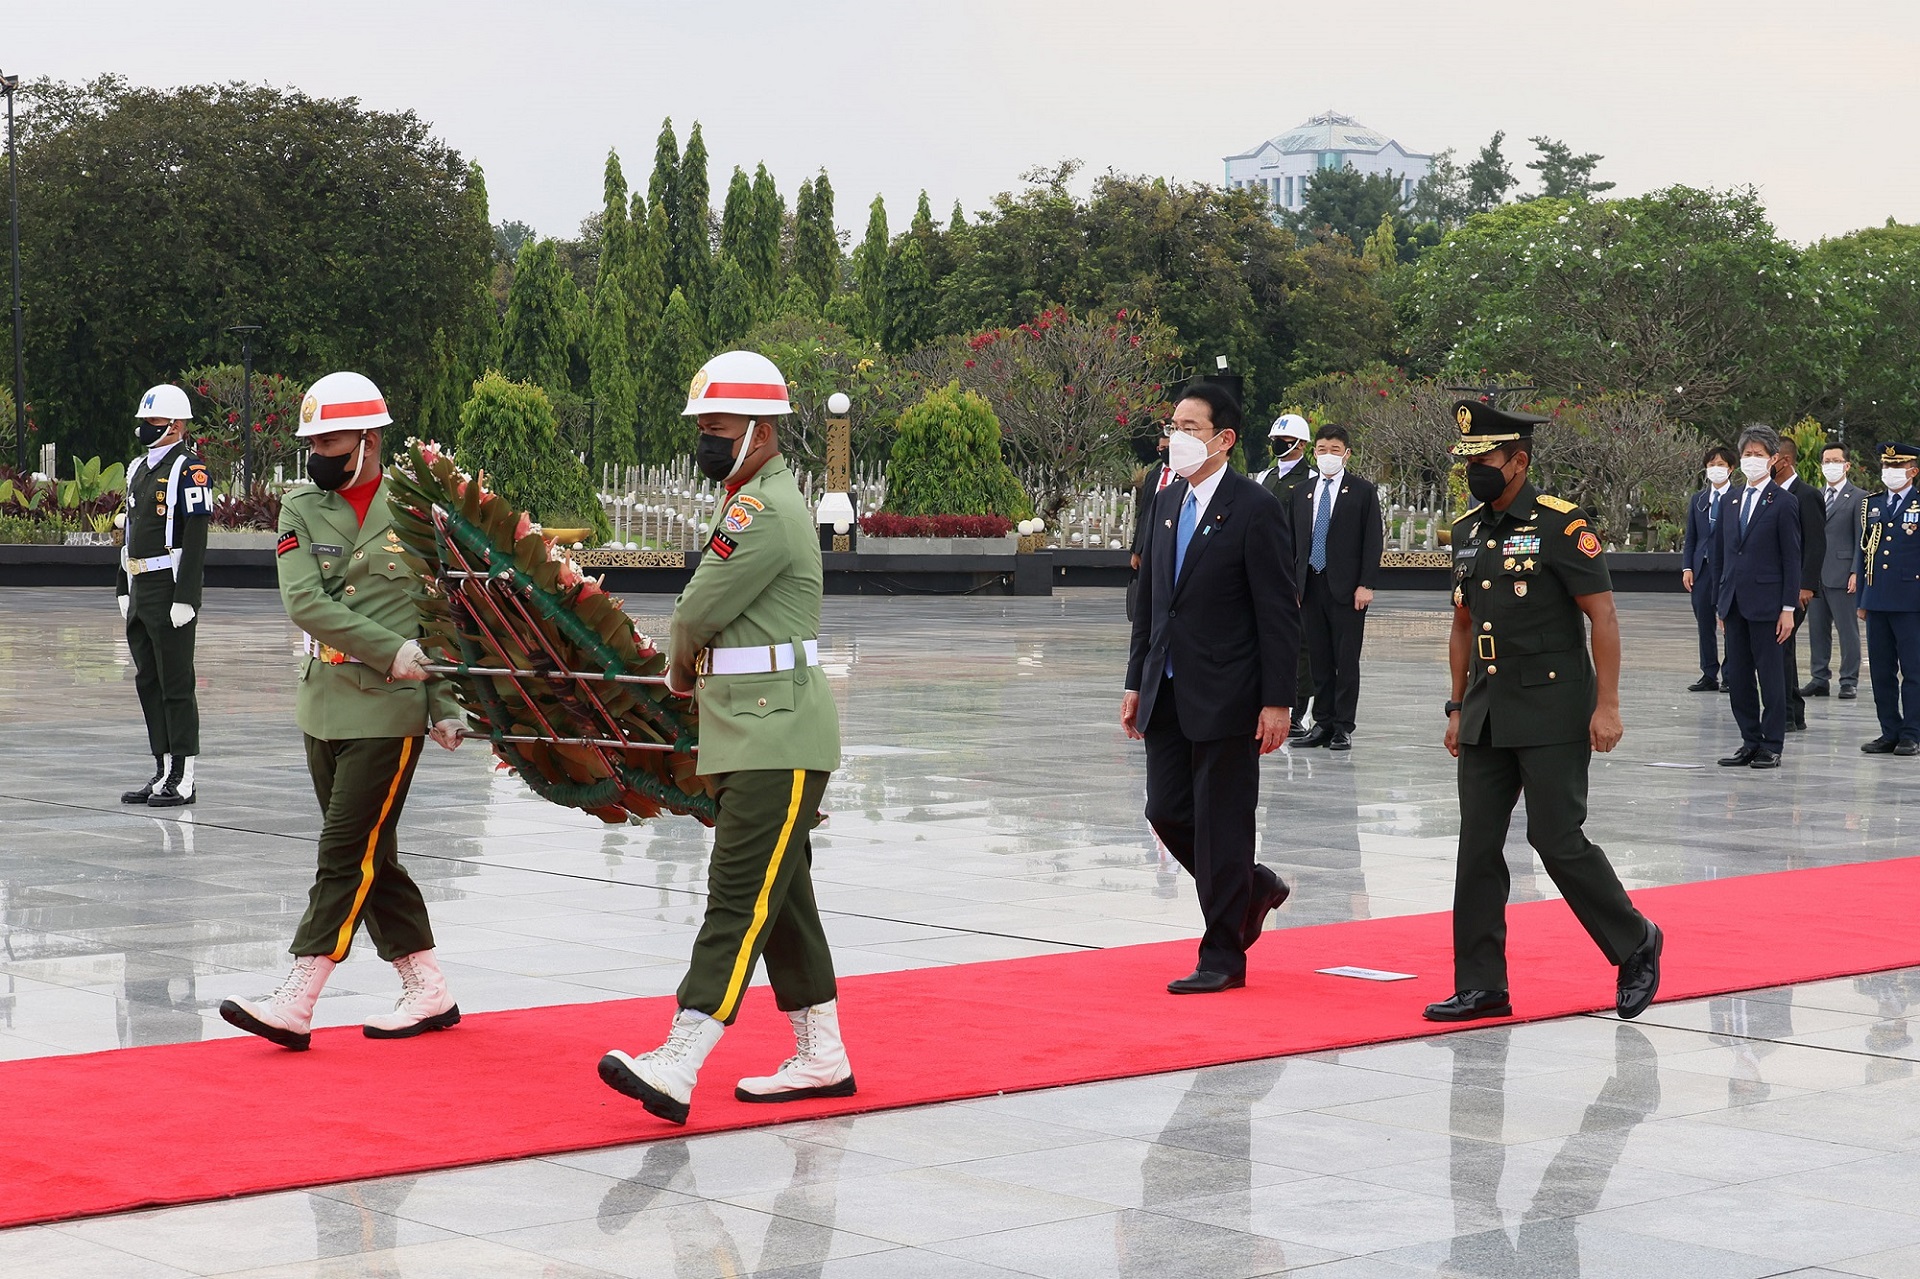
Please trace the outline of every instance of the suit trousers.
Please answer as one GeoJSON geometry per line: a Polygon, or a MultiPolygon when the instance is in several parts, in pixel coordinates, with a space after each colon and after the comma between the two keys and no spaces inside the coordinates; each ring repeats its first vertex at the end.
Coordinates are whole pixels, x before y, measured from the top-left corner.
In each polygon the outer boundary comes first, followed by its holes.
{"type": "Polygon", "coordinates": [[[1794,615],[1794,629],[1785,644],[1781,646],[1788,721],[1800,727],[1805,727],[1805,697],[1802,693],[1799,678],[1798,649],[1798,636],[1807,615],[1807,608],[1796,608],[1794,615]]]}
{"type": "Polygon", "coordinates": [[[1360,680],[1360,660],[1366,612],[1336,601],[1328,588],[1325,574],[1309,570],[1304,584],[1302,614],[1305,647],[1317,682],[1313,705],[1315,724],[1350,732],[1355,728],[1360,680]]]}
{"type": "Polygon", "coordinates": [[[1861,657],[1861,638],[1857,614],[1858,594],[1846,592],[1844,587],[1823,587],[1815,595],[1808,608],[1808,627],[1811,632],[1811,658],[1810,683],[1825,688],[1832,682],[1831,657],[1834,631],[1838,633],[1841,661],[1838,681],[1842,688],[1857,687],[1861,657]]]}
{"type": "Polygon", "coordinates": [[[1258,740],[1252,732],[1214,741],[1190,741],[1181,730],[1173,678],[1163,678],[1145,735],[1147,762],[1146,818],[1173,856],[1193,877],[1205,924],[1196,968],[1237,977],[1245,974],[1246,961],[1241,934],[1252,899],[1255,876],[1254,841],[1259,782],[1258,740]]]}
{"type": "Polygon", "coordinates": [[[1867,643],[1874,702],[1883,738],[1920,742],[1920,612],[1869,610],[1867,614],[1867,643]]]}
{"type": "Polygon", "coordinates": [[[1690,596],[1698,633],[1700,669],[1703,678],[1718,680],[1721,669],[1719,624],[1715,604],[1717,589],[1717,576],[1710,566],[1697,573],[1690,596]]]}
{"type": "Polygon", "coordinates": [[[323,815],[316,879],[290,951],[294,956],[319,955],[338,961],[347,958],[356,930],[363,920],[380,958],[389,961],[435,946],[423,896],[399,860],[396,831],[425,738],[361,738],[330,741],[308,736],[304,737],[310,773],[323,815]]]}
{"type": "Polygon", "coordinates": [[[1783,647],[1775,638],[1775,620],[1751,621],[1741,616],[1736,609],[1725,618],[1726,652],[1723,671],[1729,690],[1729,700],[1745,746],[1780,753],[1783,747],[1787,708],[1786,672],[1783,647]]]}
{"type": "Polygon", "coordinates": [[[1636,950],[1646,937],[1646,920],[1631,902],[1602,849],[1586,838],[1583,828],[1587,810],[1590,743],[1584,741],[1533,747],[1509,748],[1461,743],[1457,774],[1461,818],[1453,915],[1456,990],[1508,990],[1505,910],[1510,890],[1510,874],[1504,851],[1513,808],[1523,794],[1526,800],[1527,838],[1563,898],[1609,962],[1617,966],[1636,950]]]}
{"type": "Polygon", "coordinates": [[[732,771],[712,778],[718,809],[708,873],[708,904],[687,973],[678,990],[679,1007],[703,1012],[730,1025],[761,957],[779,1009],[792,1011],[835,1000],[837,989],[832,959],[812,888],[810,835],[830,773],[824,770],[765,770],[732,771]]]}
{"type": "Polygon", "coordinates": [[[172,577],[164,572],[135,575],[129,583],[130,599],[125,628],[129,651],[134,667],[135,685],[145,721],[151,755],[197,756],[200,752],[195,663],[197,617],[182,628],[173,627],[170,614],[174,599],[172,577]]]}

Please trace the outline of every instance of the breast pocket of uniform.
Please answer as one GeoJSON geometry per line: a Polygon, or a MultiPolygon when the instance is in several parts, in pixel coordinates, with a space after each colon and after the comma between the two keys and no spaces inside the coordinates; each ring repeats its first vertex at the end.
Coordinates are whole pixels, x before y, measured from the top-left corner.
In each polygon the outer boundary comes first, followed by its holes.
{"type": "Polygon", "coordinates": [[[721,683],[725,701],[724,711],[731,714],[763,717],[794,709],[794,682],[791,672],[780,672],[766,675],[746,676],[709,677],[710,682],[721,683]]]}

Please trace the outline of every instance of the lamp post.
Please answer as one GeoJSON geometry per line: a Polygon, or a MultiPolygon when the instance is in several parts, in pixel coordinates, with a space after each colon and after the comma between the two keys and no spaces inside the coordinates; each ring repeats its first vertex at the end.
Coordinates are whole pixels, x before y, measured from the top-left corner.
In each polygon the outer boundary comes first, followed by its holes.
{"type": "Polygon", "coordinates": [[[241,432],[243,441],[242,458],[242,496],[250,494],[253,485],[252,406],[252,382],[253,370],[251,345],[252,335],[262,328],[257,325],[230,326],[225,332],[241,334],[243,367],[242,410],[241,432]]]}
{"type": "Polygon", "coordinates": [[[7,144],[11,233],[11,306],[14,368],[13,391],[16,438],[16,470],[23,475],[27,472],[23,346],[24,325],[21,298],[21,273],[19,243],[19,216],[14,104],[19,75],[0,75],[0,90],[6,96],[8,133],[7,144]]]}

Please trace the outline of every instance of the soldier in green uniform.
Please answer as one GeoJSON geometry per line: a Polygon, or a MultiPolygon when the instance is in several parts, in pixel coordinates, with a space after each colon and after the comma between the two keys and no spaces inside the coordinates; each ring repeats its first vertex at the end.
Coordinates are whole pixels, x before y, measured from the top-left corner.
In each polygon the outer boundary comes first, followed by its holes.
{"type": "Polygon", "coordinates": [[[700,768],[719,806],[708,873],[708,904],[666,1043],[643,1055],[611,1050],[598,1064],[601,1080],[671,1123],[685,1123],[699,1068],[736,1014],[756,964],[763,957],[777,1005],[792,1022],[797,1051],[770,1076],[741,1079],[734,1095],[744,1102],[777,1102],[853,1095],[856,1085],[840,1034],[834,968],[812,887],[810,831],[840,750],[837,709],[819,666],[817,639],[824,581],[816,525],[779,450],[774,418],[791,412],[785,380],[770,359],[739,350],[714,357],[694,376],[685,412],[700,423],[697,464],[726,490],[713,533],[691,581],[675,603],[669,648],[668,691],[698,697],[700,768]]]}
{"type": "Polygon", "coordinates": [[[427,671],[418,605],[424,586],[409,568],[392,524],[381,462],[381,428],[392,422],[376,384],[358,373],[340,372],[319,379],[303,398],[298,435],[311,443],[308,472],[314,486],[290,490],[283,502],[276,561],[281,595],[289,617],[304,633],[296,713],[322,818],[316,879],[292,945],[293,967],[279,989],[262,1001],[226,1000],[220,1016],[235,1026],[297,1051],[309,1047],[312,1010],[333,968],[346,957],[363,921],[380,957],[394,964],[403,987],[394,1012],[369,1018],[363,1029],[369,1038],[403,1038],[453,1026],[461,1019],[434,954],[434,939],[422,894],[398,859],[397,828],[426,734],[449,751],[460,745],[462,721],[450,684],[427,671]]]}
{"type": "Polygon", "coordinates": [[[165,383],[147,390],[137,411],[136,437],[148,451],[128,466],[122,521],[125,537],[115,586],[156,771],[142,787],[122,793],[121,802],[165,809],[195,802],[194,766],[200,749],[194,654],[213,492],[207,466],[182,442],[193,413],[185,390],[165,383]]]}
{"type": "Polygon", "coordinates": [[[1619,634],[1610,578],[1597,533],[1575,504],[1537,491],[1528,480],[1534,426],[1546,418],[1502,411],[1478,400],[1454,406],[1460,433],[1453,455],[1469,458],[1466,481],[1475,504],[1453,525],[1454,611],[1449,650],[1452,681],[1444,744],[1457,757],[1461,818],[1454,903],[1455,995],[1424,1010],[1430,1021],[1459,1021],[1511,1015],[1505,948],[1505,910],[1510,884],[1504,849],[1514,803],[1525,793],[1528,839],[1570,908],[1617,971],[1616,1010],[1624,1018],[1636,1017],[1651,1003],[1658,986],[1662,933],[1633,906],[1603,851],[1584,835],[1591,753],[1611,751],[1623,735],[1618,698],[1619,634]],[[1591,660],[1583,616],[1592,623],[1591,660]]]}

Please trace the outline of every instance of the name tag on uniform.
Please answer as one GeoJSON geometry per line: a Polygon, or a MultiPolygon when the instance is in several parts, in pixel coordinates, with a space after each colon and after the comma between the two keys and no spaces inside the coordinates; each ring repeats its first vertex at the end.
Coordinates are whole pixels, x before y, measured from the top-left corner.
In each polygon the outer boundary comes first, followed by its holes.
{"type": "Polygon", "coordinates": [[[310,547],[315,556],[324,555],[332,555],[337,556],[343,554],[343,547],[336,545],[330,545],[315,543],[310,547]]]}
{"type": "Polygon", "coordinates": [[[1510,536],[1505,540],[1502,550],[1503,556],[1521,556],[1538,554],[1541,549],[1541,537],[1537,534],[1522,536],[1510,536]]]}

